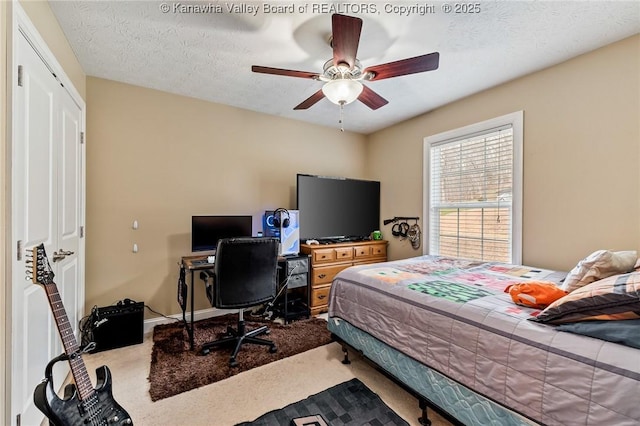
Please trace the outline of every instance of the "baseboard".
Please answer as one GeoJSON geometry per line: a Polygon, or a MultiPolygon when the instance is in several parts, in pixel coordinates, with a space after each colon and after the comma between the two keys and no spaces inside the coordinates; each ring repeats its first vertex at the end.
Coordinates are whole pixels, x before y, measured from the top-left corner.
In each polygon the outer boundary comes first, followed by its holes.
{"type": "MultiPolygon", "coordinates": [[[[175,322],[174,319],[182,321],[182,313],[179,314],[171,315],[167,317],[158,317],[145,320],[143,330],[145,335],[152,333],[153,329],[156,325],[165,324],[175,322]]],[[[194,312],[194,321],[222,315],[229,313],[237,312],[237,310],[218,309],[214,308],[202,309],[194,312]]],[[[190,320],[190,313],[187,311],[186,317],[188,322],[190,320]]]]}

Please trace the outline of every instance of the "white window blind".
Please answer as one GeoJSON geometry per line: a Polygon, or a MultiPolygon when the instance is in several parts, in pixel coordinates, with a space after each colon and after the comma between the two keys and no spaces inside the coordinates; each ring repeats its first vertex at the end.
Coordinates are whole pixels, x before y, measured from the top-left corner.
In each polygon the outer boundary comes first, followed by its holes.
{"type": "Polygon", "coordinates": [[[429,163],[424,165],[428,168],[428,191],[429,249],[430,254],[514,263],[521,258],[518,252],[514,257],[514,197],[521,201],[519,171],[514,169],[514,125],[509,123],[494,127],[477,130],[473,132],[438,140],[431,140],[427,147],[429,163]]]}

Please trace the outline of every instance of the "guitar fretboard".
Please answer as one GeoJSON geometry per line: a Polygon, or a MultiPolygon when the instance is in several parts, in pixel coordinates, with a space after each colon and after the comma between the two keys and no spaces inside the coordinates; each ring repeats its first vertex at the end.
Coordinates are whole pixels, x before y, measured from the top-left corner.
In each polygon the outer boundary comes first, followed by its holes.
{"type": "Polygon", "coordinates": [[[77,388],[80,400],[85,401],[89,399],[95,392],[81,355],[79,352],[79,347],[64,307],[56,285],[54,282],[44,284],[45,291],[63,344],[65,353],[70,357],[69,362],[74,380],[77,388]]]}

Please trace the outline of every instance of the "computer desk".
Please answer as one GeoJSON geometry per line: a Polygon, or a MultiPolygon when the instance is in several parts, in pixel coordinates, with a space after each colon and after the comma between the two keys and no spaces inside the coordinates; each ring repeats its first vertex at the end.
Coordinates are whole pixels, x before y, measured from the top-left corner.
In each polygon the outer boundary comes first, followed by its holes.
{"type": "Polygon", "coordinates": [[[194,274],[197,271],[213,270],[215,264],[206,262],[208,255],[201,256],[185,256],[181,258],[180,268],[185,270],[185,282],[186,280],[186,273],[188,272],[190,276],[189,283],[184,283],[190,287],[190,296],[188,297],[190,305],[190,320],[186,321],[186,299],[181,304],[181,292],[179,288],[178,293],[178,302],[182,308],[183,320],[188,333],[190,350],[194,350],[194,291],[195,287],[194,274]]]}

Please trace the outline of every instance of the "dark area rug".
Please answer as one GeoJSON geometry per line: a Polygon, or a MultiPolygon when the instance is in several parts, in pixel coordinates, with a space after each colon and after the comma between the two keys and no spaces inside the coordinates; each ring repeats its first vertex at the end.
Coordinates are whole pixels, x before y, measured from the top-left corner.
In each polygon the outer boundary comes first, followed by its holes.
{"type": "Polygon", "coordinates": [[[267,346],[244,344],[237,356],[238,366],[232,369],[228,364],[232,350],[231,346],[214,349],[207,355],[200,355],[201,344],[215,340],[225,334],[227,325],[231,325],[235,330],[237,322],[237,313],[210,318],[195,322],[194,342],[195,346],[194,351],[189,350],[187,331],[181,322],[155,326],[153,334],[153,345],[149,378],[151,400],[156,401],[221,380],[256,367],[330,343],[331,337],[325,320],[316,318],[297,321],[284,325],[245,316],[246,330],[251,330],[265,324],[269,326],[270,334],[260,336],[276,342],[277,353],[270,353],[267,346]]]}
{"type": "Polygon", "coordinates": [[[389,425],[408,426],[410,425],[388,407],[377,395],[357,379],[352,379],[278,410],[268,412],[252,422],[241,423],[235,426],[290,426],[292,419],[320,414],[327,424],[333,426],[347,425],[352,426],[361,426],[365,425],[378,426],[389,425]]]}

